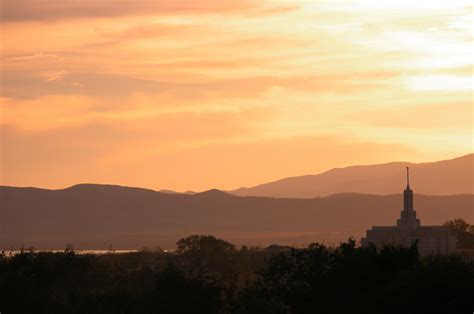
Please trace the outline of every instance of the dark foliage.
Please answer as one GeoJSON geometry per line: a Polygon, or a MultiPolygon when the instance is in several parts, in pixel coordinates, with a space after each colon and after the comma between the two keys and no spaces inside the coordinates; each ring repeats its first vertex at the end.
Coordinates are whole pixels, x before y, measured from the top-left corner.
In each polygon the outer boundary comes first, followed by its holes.
{"type": "Polygon", "coordinates": [[[243,289],[240,302],[242,313],[426,313],[471,313],[474,308],[474,263],[456,255],[420,257],[414,244],[411,248],[393,247],[386,247],[378,252],[373,248],[357,248],[352,240],[332,250],[320,245],[313,245],[304,250],[292,250],[290,254],[281,254],[270,259],[267,266],[260,272],[262,276],[251,285],[243,289]]]}
{"type": "Polygon", "coordinates": [[[0,255],[0,313],[51,313],[213,313],[471,313],[474,309],[474,262],[458,255],[419,257],[415,244],[411,248],[387,247],[379,251],[372,247],[359,249],[352,239],[333,249],[315,243],[304,249],[294,249],[276,254],[263,250],[244,248],[238,250],[229,243],[210,236],[191,236],[178,242],[177,253],[152,252],[148,251],[124,254],[78,255],[70,248],[63,253],[41,253],[26,251],[10,257],[0,255]]]}
{"type": "Polygon", "coordinates": [[[451,230],[452,234],[456,237],[457,241],[457,249],[474,249],[474,225],[471,225],[462,219],[455,219],[447,222],[443,224],[451,230]]]}

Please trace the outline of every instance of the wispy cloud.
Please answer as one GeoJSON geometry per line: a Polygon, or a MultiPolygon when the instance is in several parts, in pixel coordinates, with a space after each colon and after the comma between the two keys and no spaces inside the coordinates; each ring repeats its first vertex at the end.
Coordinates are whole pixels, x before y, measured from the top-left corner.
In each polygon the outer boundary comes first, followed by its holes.
{"type": "Polygon", "coordinates": [[[27,21],[36,20],[45,21],[75,18],[110,17],[141,14],[149,15],[172,14],[180,13],[189,14],[215,13],[219,14],[237,12],[245,10],[253,9],[258,6],[258,1],[250,0],[230,1],[232,0],[204,0],[198,1],[176,0],[171,1],[167,0],[145,0],[123,1],[117,0],[113,1],[97,0],[72,0],[68,1],[56,0],[42,1],[44,0],[2,0],[1,3],[3,21],[27,21]]]}
{"type": "Polygon", "coordinates": [[[50,59],[54,59],[58,57],[57,55],[49,53],[34,53],[36,54],[29,55],[25,55],[9,57],[5,58],[5,61],[14,61],[12,62],[19,61],[29,61],[33,60],[50,59]]]}

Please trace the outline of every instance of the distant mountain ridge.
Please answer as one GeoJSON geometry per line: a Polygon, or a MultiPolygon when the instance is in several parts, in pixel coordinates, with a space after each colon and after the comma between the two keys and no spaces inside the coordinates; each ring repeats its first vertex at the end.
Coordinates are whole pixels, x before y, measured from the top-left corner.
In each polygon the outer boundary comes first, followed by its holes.
{"type": "MultiPolygon", "coordinates": [[[[240,197],[217,190],[211,190],[193,195],[163,193],[146,189],[109,185],[83,184],[60,190],[50,190],[34,188],[0,187],[0,249],[7,250],[14,248],[33,246],[39,249],[61,249],[71,242],[76,248],[91,249],[105,249],[111,244],[118,249],[135,249],[145,246],[153,247],[174,248],[177,239],[192,234],[212,234],[237,244],[260,245],[265,246],[275,243],[286,245],[306,244],[313,242],[337,243],[353,236],[358,240],[371,225],[394,225],[402,207],[402,195],[396,194],[383,196],[346,193],[311,199],[299,199],[260,197],[240,197]]],[[[461,217],[472,223],[474,219],[474,195],[433,196],[415,195],[415,207],[423,225],[436,225],[452,219],[461,217]]],[[[405,187],[401,184],[399,192],[405,187]]]]}
{"type": "Polygon", "coordinates": [[[198,193],[193,191],[178,192],[173,190],[163,189],[161,190],[158,191],[158,192],[170,194],[188,194],[190,195],[198,193]]]}
{"type": "Polygon", "coordinates": [[[408,165],[411,170],[411,185],[416,193],[432,195],[474,194],[474,154],[470,154],[453,159],[434,162],[422,163],[396,162],[374,165],[354,166],[333,169],[320,174],[285,178],[280,180],[248,188],[241,188],[228,192],[240,196],[260,196],[294,198],[311,198],[325,196],[340,193],[356,193],[386,195],[400,192],[400,186],[404,184],[406,174],[405,169],[408,165]]]}
{"type": "Polygon", "coordinates": [[[198,193],[179,193],[167,190],[157,191],[147,189],[114,185],[80,184],[57,190],[0,186],[0,249],[18,248],[22,245],[57,249],[71,243],[80,248],[107,248],[111,243],[117,248],[138,248],[142,246],[156,246],[173,247],[177,239],[192,234],[213,234],[238,244],[267,245],[274,243],[291,245],[315,242],[338,243],[353,235],[358,240],[371,225],[394,225],[402,207],[401,193],[405,186],[405,167],[410,166],[412,175],[410,184],[415,193],[415,208],[423,225],[438,225],[453,218],[462,218],[474,223],[474,198],[473,183],[474,153],[456,159],[418,164],[399,162],[379,165],[357,166],[331,170],[321,174],[289,178],[251,188],[227,192],[214,189],[198,193]]]}

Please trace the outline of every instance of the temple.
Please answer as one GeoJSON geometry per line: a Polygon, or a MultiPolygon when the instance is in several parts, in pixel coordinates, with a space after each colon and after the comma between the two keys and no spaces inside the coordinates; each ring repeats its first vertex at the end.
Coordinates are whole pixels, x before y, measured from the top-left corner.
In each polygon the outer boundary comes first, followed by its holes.
{"type": "Polygon", "coordinates": [[[371,229],[367,231],[367,236],[361,239],[361,246],[367,246],[372,244],[379,249],[385,245],[400,245],[408,247],[414,242],[418,240],[418,250],[421,255],[436,254],[448,254],[454,252],[456,248],[456,240],[448,228],[441,226],[420,226],[420,219],[417,219],[413,204],[413,191],[410,187],[409,176],[409,169],[407,166],[407,186],[404,192],[403,199],[404,206],[396,226],[375,226],[371,229]]]}

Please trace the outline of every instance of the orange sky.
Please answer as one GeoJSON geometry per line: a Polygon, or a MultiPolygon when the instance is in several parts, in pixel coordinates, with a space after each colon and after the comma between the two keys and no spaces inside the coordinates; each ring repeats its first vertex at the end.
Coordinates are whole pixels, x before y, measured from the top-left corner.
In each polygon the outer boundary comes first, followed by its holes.
{"type": "Polygon", "coordinates": [[[153,188],[182,190],[229,189],[257,184],[289,176],[317,173],[333,167],[400,160],[425,161],[451,158],[473,152],[473,8],[470,1],[363,0],[359,1],[202,0],[198,1],[162,0],[107,1],[103,0],[1,0],[0,184],[60,188],[82,182],[109,183],[153,188]]]}

